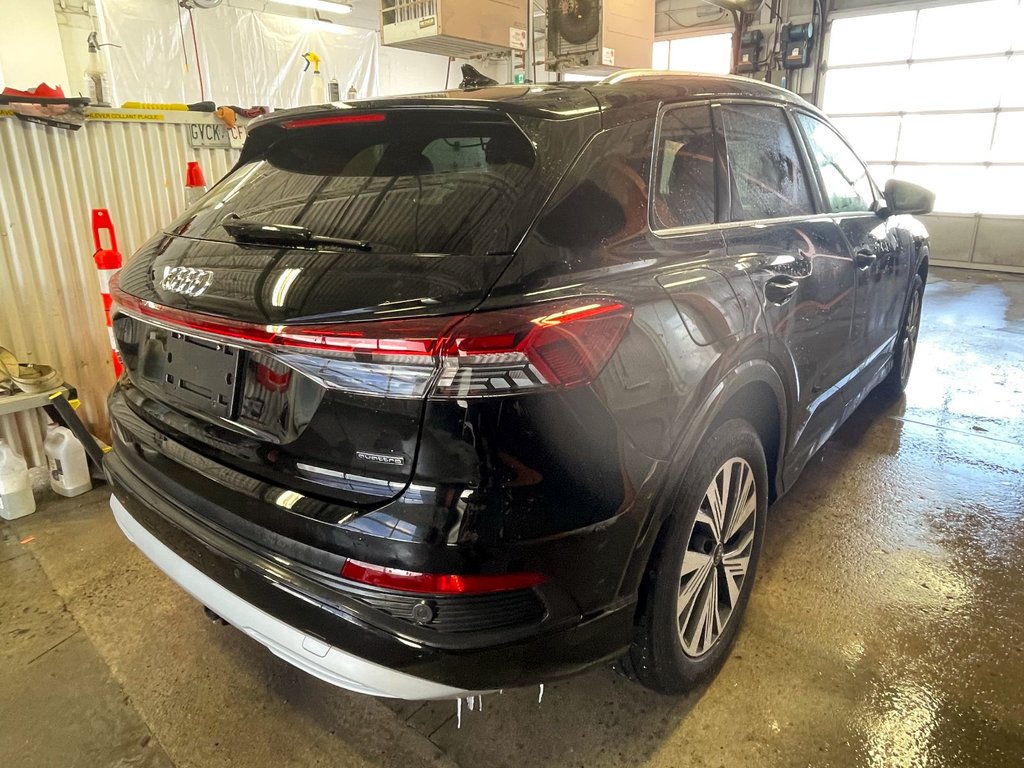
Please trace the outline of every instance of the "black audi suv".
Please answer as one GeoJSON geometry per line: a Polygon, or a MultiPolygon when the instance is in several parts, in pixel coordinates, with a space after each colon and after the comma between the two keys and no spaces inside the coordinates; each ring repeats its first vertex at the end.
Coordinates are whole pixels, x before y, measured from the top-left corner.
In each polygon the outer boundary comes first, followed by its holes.
{"type": "Polygon", "coordinates": [[[879,191],[861,162],[818,110],[786,91],[742,78],[627,72],[598,83],[490,87],[284,111],[254,123],[236,167],[193,207],[134,254],[113,287],[115,337],[127,370],[108,399],[115,443],[106,460],[114,514],[128,538],[199,602],[291,663],[338,686],[367,693],[413,699],[443,698],[548,681],[611,659],[636,680],[664,692],[682,692],[711,677],[729,652],[753,583],[771,503],[793,485],[805,464],[875,386],[902,392],[913,359],[928,261],[928,235],[913,215],[931,210],[931,193],[898,181],[879,191]]]}

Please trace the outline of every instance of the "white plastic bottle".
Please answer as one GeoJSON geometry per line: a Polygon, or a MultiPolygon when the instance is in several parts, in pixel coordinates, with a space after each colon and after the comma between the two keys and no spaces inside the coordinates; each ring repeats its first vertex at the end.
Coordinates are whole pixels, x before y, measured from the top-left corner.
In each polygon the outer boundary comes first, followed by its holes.
{"type": "Polygon", "coordinates": [[[50,423],[44,443],[44,450],[47,457],[50,473],[50,485],[55,493],[69,497],[80,495],[90,490],[92,486],[85,449],[69,428],[50,423]]]}
{"type": "Polygon", "coordinates": [[[4,441],[0,438],[0,517],[10,520],[25,516],[35,511],[35,502],[32,490],[31,481],[26,462],[23,457],[4,441]]]}
{"type": "Polygon", "coordinates": [[[321,58],[314,52],[311,51],[302,55],[307,62],[306,70],[311,64],[313,68],[310,78],[308,101],[307,103],[311,105],[320,105],[325,103],[325,90],[324,81],[320,69],[321,58]]]}
{"type": "Polygon", "coordinates": [[[108,76],[99,49],[98,36],[96,32],[92,32],[88,37],[88,64],[85,73],[89,96],[92,103],[98,106],[109,106],[110,92],[108,76]]]}

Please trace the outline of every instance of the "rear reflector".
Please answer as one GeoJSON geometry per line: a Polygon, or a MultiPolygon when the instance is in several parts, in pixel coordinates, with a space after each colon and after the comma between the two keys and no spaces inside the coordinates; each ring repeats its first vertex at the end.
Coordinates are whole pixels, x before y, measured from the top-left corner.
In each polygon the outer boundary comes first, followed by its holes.
{"type": "Polygon", "coordinates": [[[384,113],[362,113],[360,114],[347,114],[322,116],[289,120],[282,123],[283,129],[294,129],[343,124],[374,123],[383,122],[386,118],[384,113]]]}
{"type": "MultiPolygon", "coordinates": [[[[610,359],[629,326],[633,311],[615,300],[586,297],[468,315],[319,325],[258,325],[162,306],[124,293],[115,280],[110,288],[115,310],[185,334],[260,351],[332,389],[379,396],[460,398],[496,396],[546,388],[566,388],[593,382],[610,359]]],[[[268,388],[287,387],[287,379],[260,381],[268,388]]]]}
{"type": "Polygon", "coordinates": [[[379,566],[348,559],[341,570],[341,577],[365,584],[404,592],[438,594],[478,594],[530,588],[543,583],[545,577],[536,573],[515,573],[492,575],[469,575],[421,573],[379,566]]]}

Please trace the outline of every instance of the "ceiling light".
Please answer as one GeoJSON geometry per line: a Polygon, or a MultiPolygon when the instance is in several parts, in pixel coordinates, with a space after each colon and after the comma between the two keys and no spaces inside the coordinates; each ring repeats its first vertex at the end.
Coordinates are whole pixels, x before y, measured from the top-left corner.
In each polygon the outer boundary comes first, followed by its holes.
{"type": "Polygon", "coordinates": [[[284,5],[301,8],[305,8],[327,13],[344,14],[352,13],[353,9],[352,4],[330,2],[330,0],[268,0],[273,4],[284,5]]]}

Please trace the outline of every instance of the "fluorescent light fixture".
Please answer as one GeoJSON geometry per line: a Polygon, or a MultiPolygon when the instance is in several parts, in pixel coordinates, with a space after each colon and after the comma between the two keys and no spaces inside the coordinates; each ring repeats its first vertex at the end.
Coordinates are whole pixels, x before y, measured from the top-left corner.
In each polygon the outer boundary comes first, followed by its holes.
{"type": "Polygon", "coordinates": [[[327,13],[344,14],[352,13],[353,9],[352,4],[330,2],[330,0],[269,0],[270,3],[314,10],[327,13]]]}

